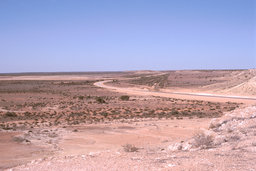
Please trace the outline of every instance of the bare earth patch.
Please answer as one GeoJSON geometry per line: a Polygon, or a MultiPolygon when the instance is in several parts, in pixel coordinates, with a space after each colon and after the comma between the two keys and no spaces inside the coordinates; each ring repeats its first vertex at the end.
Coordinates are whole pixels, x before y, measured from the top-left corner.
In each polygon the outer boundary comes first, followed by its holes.
{"type": "Polygon", "coordinates": [[[78,155],[66,156],[59,156],[50,158],[46,158],[42,160],[36,160],[28,164],[14,168],[14,170],[252,170],[256,169],[255,165],[256,157],[255,152],[256,148],[255,143],[255,121],[256,107],[250,107],[244,109],[238,110],[232,113],[227,114],[217,122],[215,120],[211,121],[217,126],[211,126],[209,132],[203,132],[208,135],[211,133],[216,134],[212,139],[206,141],[201,139],[202,142],[194,144],[203,134],[195,136],[195,137],[188,141],[183,141],[179,144],[183,147],[177,149],[172,148],[178,144],[166,146],[168,143],[159,144],[159,146],[139,146],[132,152],[125,149],[108,150],[86,153],[78,155]],[[189,141],[192,147],[184,149],[184,144],[188,143],[189,141]],[[220,136],[227,140],[220,141],[218,140],[220,136]],[[233,137],[239,135],[239,139],[233,137]],[[246,128],[247,132],[241,131],[246,128]],[[252,124],[243,123],[245,121],[252,124]],[[228,130],[232,127],[232,131],[228,130]]]}

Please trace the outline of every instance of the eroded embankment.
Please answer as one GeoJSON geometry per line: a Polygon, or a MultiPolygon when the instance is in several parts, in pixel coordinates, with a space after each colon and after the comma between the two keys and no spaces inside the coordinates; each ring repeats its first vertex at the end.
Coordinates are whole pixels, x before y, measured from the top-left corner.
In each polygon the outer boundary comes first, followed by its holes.
{"type": "Polygon", "coordinates": [[[169,150],[194,150],[203,149],[218,148],[224,151],[236,150],[247,151],[252,153],[256,153],[256,106],[252,106],[241,109],[236,109],[235,111],[225,114],[223,117],[212,120],[209,126],[209,130],[205,130],[197,134],[190,140],[183,143],[178,143],[169,146],[169,150]]]}

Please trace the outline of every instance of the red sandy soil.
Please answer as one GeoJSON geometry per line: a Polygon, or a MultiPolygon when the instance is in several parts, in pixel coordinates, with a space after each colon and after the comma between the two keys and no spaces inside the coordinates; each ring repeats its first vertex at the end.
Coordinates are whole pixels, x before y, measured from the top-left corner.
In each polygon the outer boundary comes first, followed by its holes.
{"type": "Polygon", "coordinates": [[[254,107],[244,108],[249,105],[255,105],[255,99],[241,99],[173,94],[168,92],[205,93],[220,94],[226,96],[246,96],[254,98],[254,84],[255,74],[254,70],[242,70],[240,71],[171,71],[157,72],[149,71],[109,73],[50,74],[10,75],[0,75],[0,169],[25,170],[253,170],[255,161],[255,119],[250,117],[256,112],[254,107]],[[201,136],[202,144],[196,147],[197,134],[201,136]],[[102,80],[115,80],[110,83],[102,84],[102,80]],[[134,147],[134,152],[127,152],[128,147],[134,147]],[[128,96],[128,100],[122,100],[121,96],[128,96]],[[240,118],[235,118],[236,114],[240,118]]]}

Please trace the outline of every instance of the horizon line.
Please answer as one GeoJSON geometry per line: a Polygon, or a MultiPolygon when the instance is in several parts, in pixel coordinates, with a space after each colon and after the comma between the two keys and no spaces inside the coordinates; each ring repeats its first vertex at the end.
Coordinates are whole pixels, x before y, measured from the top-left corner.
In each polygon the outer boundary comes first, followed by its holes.
{"type": "Polygon", "coordinates": [[[75,74],[92,73],[111,73],[124,72],[128,72],[145,71],[163,71],[161,72],[168,71],[236,71],[247,70],[256,69],[256,68],[238,68],[236,69],[179,69],[161,70],[153,70],[149,69],[127,70],[120,70],[112,71],[114,70],[98,71],[64,71],[45,71],[35,72],[31,71],[25,72],[0,72],[0,75],[8,75],[15,74],[13,75],[30,74],[64,74],[69,74],[73,73],[75,74]]]}

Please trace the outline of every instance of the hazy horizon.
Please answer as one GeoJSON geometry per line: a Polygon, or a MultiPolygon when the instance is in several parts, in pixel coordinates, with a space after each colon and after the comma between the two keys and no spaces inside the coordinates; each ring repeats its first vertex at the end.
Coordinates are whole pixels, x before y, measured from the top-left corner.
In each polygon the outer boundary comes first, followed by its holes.
{"type": "Polygon", "coordinates": [[[154,72],[157,71],[161,72],[168,71],[234,71],[245,70],[256,69],[256,68],[241,68],[237,69],[233,68],[235,69],[187,69],[165,70],[131,70],[116,70],[110,71],[112,70],[104,71],[70,71],[45,71],[33,72],[35,71],[29,72],[4,72],[0,73],[0,75],[16,74],[20,75],[19,74],[53,74],[57,73],[62,74],[68,73],[66,74],[76,74],[93,73],[109,73],[128,72],[145,71],[150,71],[154,72]]]}
{"type": "Polygon", "coordinates": [[[11,0],[9,1],[0,1],[0,19],[1,23],[0,32],[0,60],[0,73],[48,72],[83,72],[114,71],[149,70],[168,70],[245,69],[256,68],[256,4],[254,0],[219,0],[211,1],[197,0],[169,1],[165,0],[155,1],[118,1],[46,0],[37,1],[29,0],[23,1],[11,0]]]}

